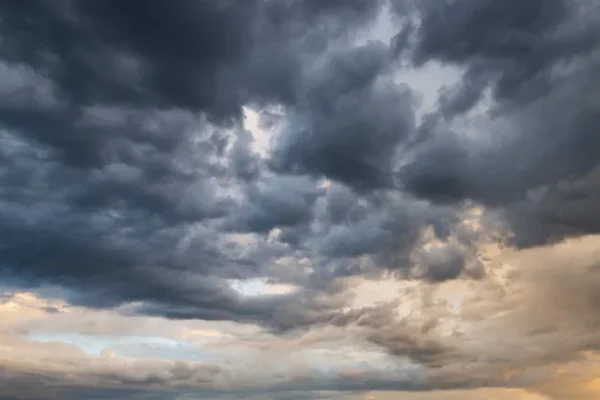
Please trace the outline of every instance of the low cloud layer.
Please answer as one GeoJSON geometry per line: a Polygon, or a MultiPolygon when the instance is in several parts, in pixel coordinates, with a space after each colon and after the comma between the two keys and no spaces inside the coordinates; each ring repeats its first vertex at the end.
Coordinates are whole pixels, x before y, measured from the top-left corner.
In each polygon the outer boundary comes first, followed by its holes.
{"type": "Polygon", "coordinates": [[[556,387],[594,387],[590,365],[597,361],[597,252],[600,144],[596,131],[600,116],[600,23],[598,3],[581,0],[534,0],[518,5],[506,0],[425,1],[421,0],[291,0],[118,2],[66,0],[52,3],[29,1],[0,3],[0,276],[5,304],[37,314],[9,314],[0,345],[7,398],[26,398],[22,388],[31,387],[33,399],[47,388],[57,388],[57,398],[102,398],[105,389],[131,399],[168,391],[175,397],[259,396],[266,391],[275,398],[292,392],[308,398],[352,397],[355,391],[422,391],[513,388],[556,400],[567,398],[556,387]],[[90,354],[63,335],[56,346],[39,340],[34,334],[130,335],[136,320],[143,325],[138,335],[174,338],[167,321],[183,329],[204,323],[221,336],[224,329],[242,329],[249,336],[228,336],[228,352],[208,361],[140,360],[140,353],[108,358],[90,354]],[[353,365],[333,362],[331,369],[318,367],[319,355],[300,368],[290,358],[277,364],[272,349],[307,349],[321,342],[323,354],[352,346],[362,349],[353,365]],[[91,315],[116,325],[101,329],[91,315]],[[266,364],[264,371],[252,371],[252,361],[266,364]]]}

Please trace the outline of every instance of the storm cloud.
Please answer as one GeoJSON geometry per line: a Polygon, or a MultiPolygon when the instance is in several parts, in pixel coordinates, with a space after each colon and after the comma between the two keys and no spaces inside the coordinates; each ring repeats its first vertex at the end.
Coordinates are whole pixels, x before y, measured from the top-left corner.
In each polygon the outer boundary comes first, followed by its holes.
{"type": "MultiPolygon", "coordinates": [[[[423,3],[419,8],[423,21],[414,34],[413,61],[418,65],[430,61],[448,63],[463,68],[465,72],[461,81],[442,95],[440,105],[441,115],[436,116],[435,130],[447,129],[448,121],[468,117],[469,111],[482,101],[491,105],[487,117],[476,126],[477,132],[470,135],[456,135],[440,147],[436,142],[424,143],[418,159],[400,172],[400,179],[407,189],[419,196],[437,201],[457,202],[468,199],[493,207],[510,208],[513,203],[532,203],[533,192],[553,191],[564,182],[580,180],[597,167],[598,161],[595,155],[598,144],[595,127],[599,112],[595,98],[598,91],[595,75],[598,69],[598,42],[600,32],[597,18],[592,15],[597,9],[597,3],[542,0],[517,6],[500,1],[423,3]]],[[[596,232],[597,227],[584,226],[572,220],[565,225],[578,232],[596,232]]],[[[541,244],[550,238],[546,233],[534,239],[523,232],[522,242],[541,244]]],[[[557,208],[545,212],[558,215],[563,205],[555,202],[557,208]]],[[[593,193],[593,187],[585,190],[593,193]]]]}
{"type": "MultiPolygon", "coordinates": [[[[512,248],[530,248],[599,233],[600,118],[600,3],[582,0],[461,0],[270,0],[42,1],[0,1],[0,278],[8,288],[62,297],[73,306],[132,316],[251,324],[280,337],[331,327],[354,330],[368,345],[432,371],[472,356],[435,333],[444,314],[413,324],[409,319],[392,322],[397,302],[352,309],[352,280],[388,278],[429,288],[462,282],[484,285],[491,272],[480,246],[495,241],[512,248]],[[235,288],[234,282],[259,282],[288,288],[278,293],[251,295],[235,288]],[[437,70],[442,77],[422,73],[437,70]]],[[[341,376],[331,380],[310,376],[312,386],[348,390],[363,386],[341,376]]],[[[227,371],[168,369],[164,374],[184,374],[186,379],[206,374],[227,381],[227,371]]],[[[366,377],[360,382],[382,389],[395,386],[394,380],[366,377]]],[[[447,388],[467,385],[462,379],[445,376],[433,384],[447,388]]]]}

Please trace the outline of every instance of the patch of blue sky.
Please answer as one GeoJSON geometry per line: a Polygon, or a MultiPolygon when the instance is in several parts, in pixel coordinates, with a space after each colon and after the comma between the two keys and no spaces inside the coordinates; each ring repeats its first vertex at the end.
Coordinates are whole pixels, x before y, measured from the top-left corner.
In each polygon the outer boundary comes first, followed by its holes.
{"type": "Polygon", "coordinates": [[[141,336],[116,336],[88,335],[80,333],[37,333],[28,335],[29,340],[45,343],[52,342],[60,342],[76,346],[92,356],[98,356],[106,349],[113,349],[118,356],[136,358],[152,358],[176,360],[201,361],[208,361],[220,358],[219,352],[199,346],[191,346],[187,343],[163,337],[141,336]]]}

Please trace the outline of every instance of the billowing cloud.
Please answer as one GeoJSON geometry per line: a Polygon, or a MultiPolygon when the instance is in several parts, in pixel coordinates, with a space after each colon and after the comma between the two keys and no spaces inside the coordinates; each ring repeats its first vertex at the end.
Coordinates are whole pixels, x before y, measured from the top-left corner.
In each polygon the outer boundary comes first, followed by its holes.
{"type": "MultiPolygon", "coordinates": [[[[522,7],[514,7],[508,3],[493,0],[478,2],[455,2],[417,3],[423,20],[414,37],[413,61],[417,64],[436,61],[457,66],[465,70],[462,81],[441,95],[439,115],[432,117],[437,122],[424,131],[431,138],[423,143],[416,161],[406,166],[399,176],[404,186],[417,195],[437,201],[459,201],[470,199],[491,206],[508,208],[511,215],[526,207],[531,213],[517,217],[529,219],[532,224],[545,224],[548,219],[560,219],[562,208],[572,201],[567,195],[558,203],[552,194],[571,182],[582,180],[597,167],[598,161],[594,155],[598,144],[595,133],[595,120],[600,114],[595,100],[598,89],[594,83],[598,62],[598,21],[593,14],[597,6],[588,2],[552,0],[533,1],[522,7]],[[474,132],[463,134],[447,122],[466,118],[482,103],[489,107],[484,118],[471,117],[476,123],[474,132]],[[533,215],[539,201],[547,205],[543,216],[533,215]],[[542,192],[534,197],[533,191],[542,192]]],[[[555,231],[538,232],[534,238],[531,231],[522,233],[518,222],[513,225],[518,243],[539,244],[561,234],[555,231]]],[[[571,219],[561,221],[570,231],[596,233],[597,227],[571,219]]],[[[593,196],[593,184],[577,191],[584,197],[593,196]]]]}
{"type": "Polygon", "coordinates": [[[597,3],[583,0],[533,0],[517,5],[505,0],[299,0],[111,1],[66,0],[53,3],[28,1],[0,3],[0,277],[2,281],[0,343],[1,398],[165,398],[257,397],[350,398],[357,394],[385,398],[389,392],[412,392],[416,396],[486,396],[483,388],[533,399],[585,398],[597,392],[598,266],[600,140],[596,133],[600,112],[600,9],[597,3]]]}

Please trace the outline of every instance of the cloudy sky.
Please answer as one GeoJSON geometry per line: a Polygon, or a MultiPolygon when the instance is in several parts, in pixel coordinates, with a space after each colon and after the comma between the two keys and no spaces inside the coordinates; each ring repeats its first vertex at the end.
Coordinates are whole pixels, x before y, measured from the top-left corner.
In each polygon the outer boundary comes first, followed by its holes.
{"type": "Polygon", "coordinates": [[[593,400],[600,396],[600,1],[589,0],[0,0],[0,400],[593,400]]]}

